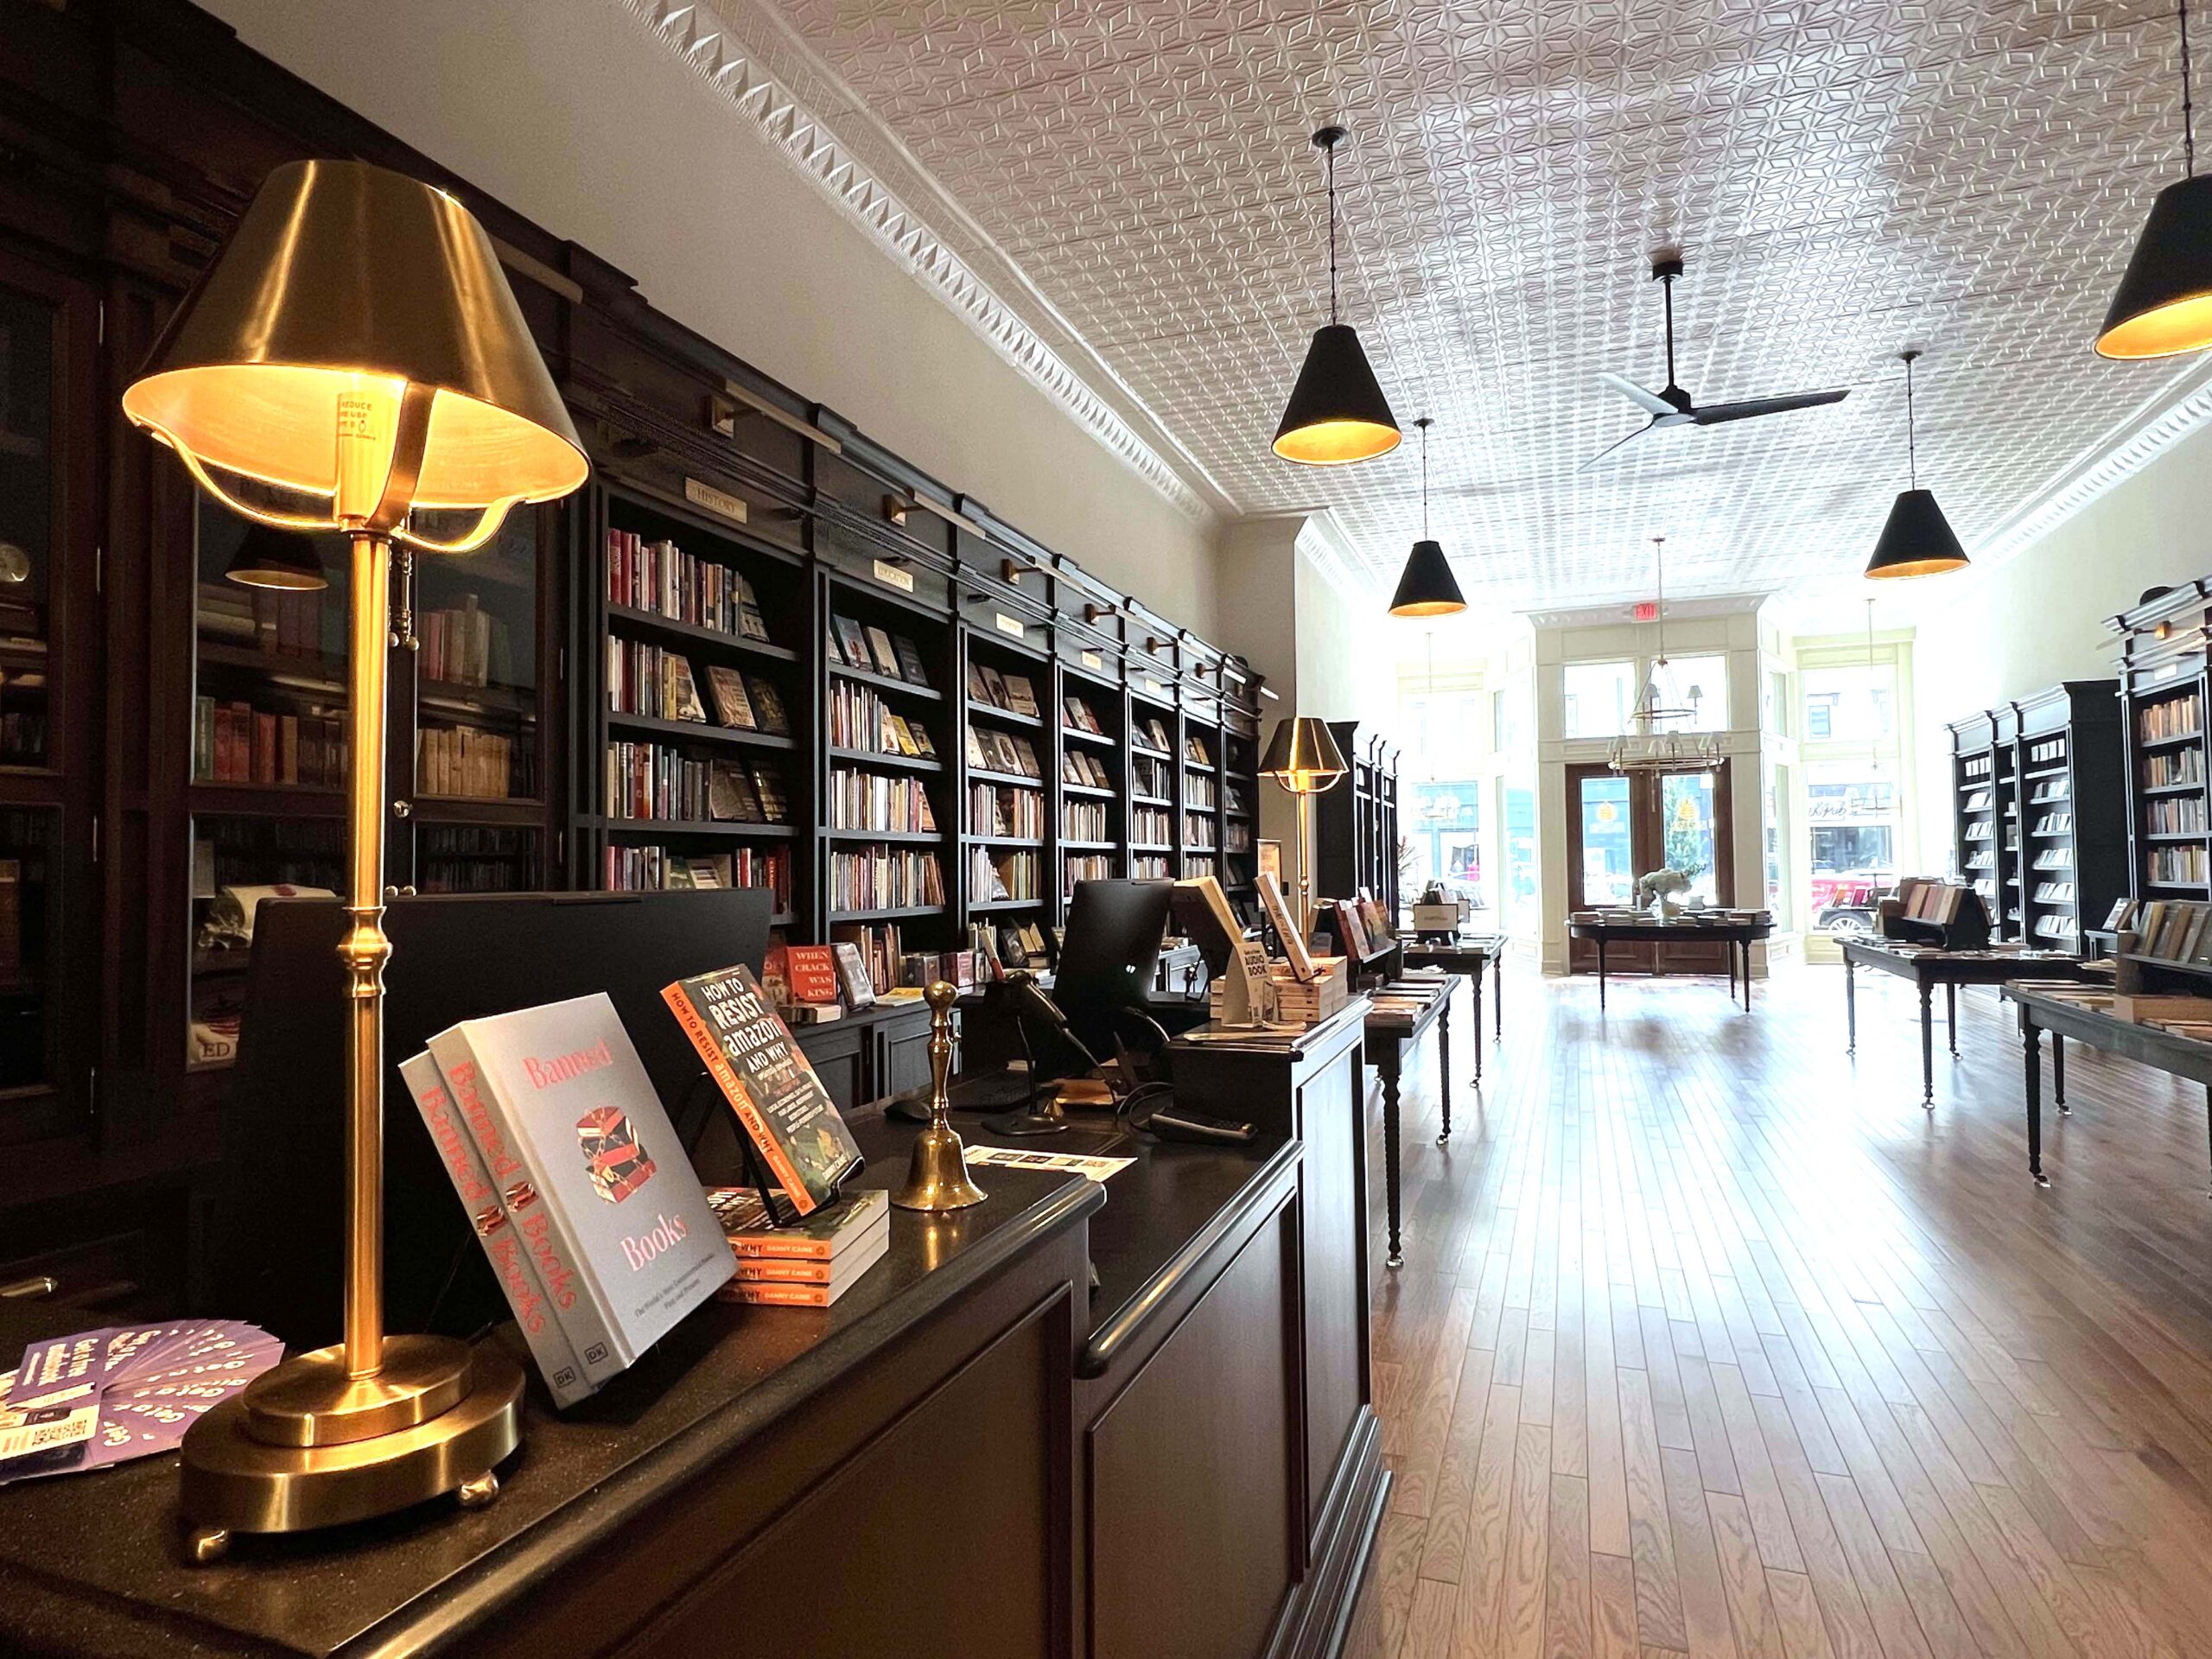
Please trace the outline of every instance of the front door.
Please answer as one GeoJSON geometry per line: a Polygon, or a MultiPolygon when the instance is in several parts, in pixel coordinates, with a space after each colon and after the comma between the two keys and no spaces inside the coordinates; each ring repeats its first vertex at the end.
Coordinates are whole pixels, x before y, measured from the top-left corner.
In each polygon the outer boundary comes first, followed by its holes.
{"type": "MultiPolygon", "coordinates": [[[[1688,895],[1725,907],[1736,903],[1729,822],[1728,772],[1725,760],[1708,770],[1676,773],[1614,772],[1601,763],[1567,767],[1569,912],[1635,905],[1637,877],[1665,868],[1679,868],[1691,878],[1688,895]]],[[[1726,972],[1728,947],[1719,942],[1688,939],[1662,945],[1625,944],[1608,949],[1607,971],[1726,972]]],[[[1595,971],[1597,950],[1589,941],[1570,940],[1569,971],[1595,971]]]]}

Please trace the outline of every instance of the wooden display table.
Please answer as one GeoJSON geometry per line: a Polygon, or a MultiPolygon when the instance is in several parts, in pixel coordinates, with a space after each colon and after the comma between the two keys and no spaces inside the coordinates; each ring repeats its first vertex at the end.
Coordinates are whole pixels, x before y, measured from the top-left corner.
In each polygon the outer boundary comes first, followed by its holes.
{"type": "Polygon", "coordinates": [[[1611,920],[1600,918],[1569,919],[1569,938],[1591,941],[1596,944],[1601,1013],[1605,1006],[1607,949],[1610,943],[1677,943],[1702,938],[1727,945],[1732,1002],[1735,995],[1738,965],[1740,957],[1745,1013],[1751,1011],[1751,982],[1750,944],[1767,939],[1773,932],[1772,920],[1700,921],[1685,918],[1675,920],[1611,920]]]}
{"type": "Polygon", "coordinates": [[[1491,976],[1495,1038],[1503,1042],[1503,964],[1510,943],[1505,934],[1462,935],[1448,944],[1408,943],[1405,947],[1405,962],[1408,970],[1432,966],[1469,978],[1473,996],[1476,1047],[1476,1076],[1478,1083],[1482,1074],[1483,976],[1486,967],[1491,976]]]}
{"type": "MultiPolygon", "coordinates": [[[[2042,1097],[2038,1032],[2050,1032],[2055,1052],[2061,1035],[2206,1086],[2208,1114],[2212,1116],[2212,1044],[2124,1019],[2068,998],[2063,987],[2023,982],[2005,984],[2000,995],[2018,1006],[2023,1050],[2029,1171],[2038,1185],[2050,1185],[2042,1166],[2042,1097]]],[[[2063,1103],[2063,1071],[2056,1100],[2063,1115],[2072,1116],[2063,1103]]]]}
{"type": "MultiPolygon", "coordinates": [[[[2084,976],[2081,960],[2065,952],[2032,950],[2016,946],[1955,950],[1897,941],[1848,938],[1837,940],[1844,957],[1848,1052],[1856,1052],[1855,972],[1862,966],[1905,979],[1918,988],[1924,1107],[1933,1109],[1932,993],[1938,984],[1944,988],[1948,1052],[1956,1058],[1955,988],[1962,985],[1999,985],[2024,977],[2078,980],[2084,976]]],[[[2057,1098],[2063,1103],[2064,1092],[2063,1043],[2054,1032],[2053,1055],[2057,1098]]]]}
{"type": "Polygon", "coordinates": [[[1432,1027],[1438,1032],[1443,1121],[1438,1145],[1448,1141],[1451,1128],[1449,1056],[1449,1021],[1452,975],[1438,982],[1395,982],[1377,990],[1378,1001],[1365,1015],[1366,1059],[1375,1068],[1382,1084],[1388,1243],[1387,1267],[1395,1270],[1402,1265],[1400,1122],[1402,1066],[1404,1054],[1432,1027]]]}

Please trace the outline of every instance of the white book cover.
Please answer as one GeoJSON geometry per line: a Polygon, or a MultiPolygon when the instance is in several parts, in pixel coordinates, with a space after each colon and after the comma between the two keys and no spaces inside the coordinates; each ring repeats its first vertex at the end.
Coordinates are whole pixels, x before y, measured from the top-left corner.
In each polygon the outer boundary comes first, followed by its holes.
{"type": "MultiPolygon", "coordinates": [[[[598,994],[461,1024],[432,1039],[429,1049],[458,1097],[463,1082],[455,1067],[469,1066],[486,1101],[506,1129],[509,1144],[562,1242],[582,1289],[603,1321],[607,1344],[626,1367],[733,1274],[734,1262],[716,1217],[609,998],[598,994]]],[[[589,1365],[592,1348],[580,1341],[579,1352],[589,1365]]]]}
{"type": "Polygon", "coordinates": [[[478,1146],[432,1057],[426,1052],[401,1063],[399,1069],[427,1128],[538,1367],[557,1405],[565,1407],[594,1393],[603,1378],[587,1376],[513,1216],[506,1207],[478,1146]]]}

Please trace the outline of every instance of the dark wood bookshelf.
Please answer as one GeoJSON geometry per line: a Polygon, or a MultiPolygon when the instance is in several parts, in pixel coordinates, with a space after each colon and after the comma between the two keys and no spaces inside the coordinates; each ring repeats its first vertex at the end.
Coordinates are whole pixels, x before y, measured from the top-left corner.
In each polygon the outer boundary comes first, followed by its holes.
{"type": "Polygon", "coordinates": [[[2208,686],[2205,627],[2212,620],[2212,577],[2156,594],[2132,610],[2107,620],[2118,647],[2117,717],[2120,726],[2126,866],[2131,893],[2140,898],[2212,892],[2212,848],[2205,839],[2212,826],[2212,798],[2208,798],[2204,713],[2208,686]]]}
{"type": "MultiPolygon", "coordinates": [[[[24,890],[20,973],[0,976],[10,999],[38,999],[0,1043],[0,1131],[22,1154],[0,1191],[0,1273],[33,1251],[111,1236],[149,1240],[138,1294],[179,1305],[219,1135],[226,1066],[194,1060],[195,1033],[228,1027],[244,991],[240,963],[205,947],[221,889],[281,882],[343,889],[346,798],[337,780],[287,782],[198,765],[200,697],[300,720],[344,721],[347,561],[340,537],[318,546],[331,588],[275,629],[223,577],[244,524],[200,497],[174,458],[119,420],[113,403],[259,178],[284,159],[348,155],[438,181],[469,204],[505,252],[518,307],[547,355],[593,465],[590,481],[564,501],[517,509],[492,545],[467,558],[415,562],[412,639],[388,657],[387,882],[403,892],[594,889],[654,860],[787,857],[791,897],[772,924],[793,944],[893,924],[912,953],[963,949],[976,922],[1061,921],[1071,867],[1130,874],[1130,712],[1161,718],[1169,737],[1167,873],[1181,872],[1185,737],[1203,734],[1226,791],[1255,747],[1260,688],[1246,667],[884,448],[851,423],[654,310],[627,277],[197,22],[141,30],[137,8],[42,8],[27,53],[73,71],[43,78],[48,148],[0,218],[0,287],[38,312],[10,365],[33,367],[51,400],[0,396],[17,427],[45,412],[51,525],[21,618],[0,618],[0,718],[1,760],[0,858],[17,860],[24,890]],[[833,858],[865,845],[825,827],[834,767],[921,783],[940,831],[880,842],[938,855],[944,903],[838,909],[829,902],[833,858]],[[969,716],[1032,739],[1043,806],[1035,855],[1036,898],[995,902],[970,890],[963,728],[969,716]],[[607,808],[610,744],[773,770],[787,802],[787,823],[614,817],[607,808]],[[746,579],[768,639],[658,611],[609,588],[609,532],[666,543],[746,579]],[[613,706],[612,651],[680,655],[711,718],[713,667],[772,687],[791,726],[787,738],[613,706]],[[936,760],[880,754],[827,741],[833,688],[868,689],[928,735],[936,760]],[[839,614],[912,638],[929,685],[830,661],[824,637],[839,614]],[[969,656],[1029,675],[1037,720],[966,707],[969,656]],[[130,131],[130,166],[115,167],[116,111],[152,99],[170,118],[130,131]],[[468,669],[432,664],[432,618],[446,642],[493,622],[468,669]],[[469,762],[503,753],[508,791],[480,793],[469,762]],[[1105,788],[1060,777],[1071,748],[1104,765],[1105,788]],[[1065,731],[1063,697],[1078,694],[1105,730],[1065,731]],[[1064,828],[1069,808],[1104,805],[1104,836],[1064,828]],[[709,411],[735,397],[747,413],[718,427],[709,411]]],[[[824,1079],[848,1103],[926,1079],[925,1010],[803,1031],[808,1046],[846,1045],[824,1079]]],[[[1226,880],[1242,868],[1226,849],[1211,852],[1226,880]]]]}

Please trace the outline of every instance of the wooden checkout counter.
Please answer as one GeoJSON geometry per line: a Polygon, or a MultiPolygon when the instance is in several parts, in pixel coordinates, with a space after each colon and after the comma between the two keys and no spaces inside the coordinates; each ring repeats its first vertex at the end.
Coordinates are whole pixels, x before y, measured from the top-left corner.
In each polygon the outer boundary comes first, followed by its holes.
{"type": "MultiPolygon", "coordinates": [[[[1200,1044],[1184,1100],[1261,1124],[1250,1147],[1168,1145],[1074,1131],[1048,1144],[1137,1159],[1103,1186],[1065,1175],[980,1167],[987,1203],[952,1218],[893,1212],[890,1255],[828,1311],[706,1306],[601,1395],[556,1417],[534,1384],[524,1438],[495,1504],[472,1513],[448,1503],[325,1535],[238,1540],[224,1562],[190,1567],[177,1548],[175,1457],[0,1490],[0,1653],[95,1659],[204,1655],[713,1655],[1125,1659],[1330,1655],[1338,1648],[1388,1492],[1371,1404],[1361,1000],[1292,1046],[1200,1044]]],[[[896,1185],[915,1128],[861,1115],[868,1184],[896,1185]]],[[[52,1311],[0,1323],[0,1346],[69,1327],[52,1311]]]]}

